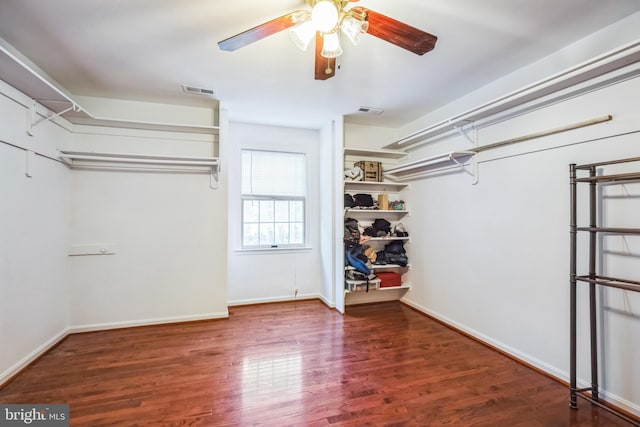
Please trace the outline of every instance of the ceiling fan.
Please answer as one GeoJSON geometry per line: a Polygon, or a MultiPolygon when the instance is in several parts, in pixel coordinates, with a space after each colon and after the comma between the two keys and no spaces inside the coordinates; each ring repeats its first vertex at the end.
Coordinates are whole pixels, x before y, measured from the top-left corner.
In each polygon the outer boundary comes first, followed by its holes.
{"type": "Polygon", "coordinates": [[[359,0],[305,0],[312,10],[297,10],[267,22],[221,41],[217,44],[221,50],[232,51],[287,29],[294,43],[304,51],[315,36],[315,80],[324,80],[335,76],[336,57],[342,54],[339,36],[340,31],[356,46],[363,36],[367,33],[419,55],[423,55],[434,48],[438,37],[364,7],[358,6],[347,8],[349,4],[359,0]]]}

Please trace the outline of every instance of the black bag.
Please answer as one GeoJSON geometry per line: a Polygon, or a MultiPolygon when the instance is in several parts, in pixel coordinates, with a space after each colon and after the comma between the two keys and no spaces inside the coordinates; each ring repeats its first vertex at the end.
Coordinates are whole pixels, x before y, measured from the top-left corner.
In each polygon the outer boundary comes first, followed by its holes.
{"type": "Polygon", "coordinates": [[[366,236],[372,237],[376,237],[376,232],[372,226],[369,226],[364,229],[363,234],[366,236]]]}
{"type": "Polygon", "coordinates": [[[373,205],[373,199],[371,195],[369,194],[355,194],[354,196],[355,206],[364,207],[372,207],[373,205]]]}
{"type": "Polygon", "coordinates": [[[344,196],[344,208],[351,208],[355,206],[355,202],[353,196],[352,196],[349,194],[345,193],[344,196]]]}
{"type": "Polygon", "coordinates": [[[386,245],[383,251],[379,252],[376,263],[392,264],[396,264],[401,266],[406,267],[408,263],[408,258],[402,242],[400,241],[395,241],[386,245]]]}
{"type": "Polygon", "coordinates": [[[384,219],[377,219],[373,222],[372,227],[373,229],[376,237],[384,237],[388,235],[390,233],[391,229],[391,223],[384,219]]]}

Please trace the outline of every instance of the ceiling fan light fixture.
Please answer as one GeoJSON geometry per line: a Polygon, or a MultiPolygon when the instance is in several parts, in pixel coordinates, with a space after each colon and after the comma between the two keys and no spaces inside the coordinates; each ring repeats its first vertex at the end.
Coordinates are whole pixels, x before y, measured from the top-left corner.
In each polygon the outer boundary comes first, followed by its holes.
{"type": "Polygon", "coordinates": [[[339,19],[339,13],[337,8],[333,1],[323,0],[316,3],[313,7],[311,14],[311,19],[317,30],[324,33],[329,33],[337,26],[339,19]]]}
{"type": "Polygon", "coordinates": [[[358,45],[367,31],[369,25],[368,21],[362,20],[357,19],[352,16],[346,16],[342,21],[340,27],[342,31],[349,39],[354,45],[358,45]]]}
{"type": "Polygon", "coordinates": [[[323,41],[323,47],[321,52],[321,56],[328,58],[334,58],[339,56],[343,53],[343,49],[340,45],[339,37],[337,32],[333,32],[324,34],[323,41]]]}
{"type": "Polygon", "coordinates": [[[306,51],[309,44],[315,35],[316,32],[314,24],[311,21],[307,20],[291,28],[289,31],[290,36],[295,45],[301,50],[306,51]]]}

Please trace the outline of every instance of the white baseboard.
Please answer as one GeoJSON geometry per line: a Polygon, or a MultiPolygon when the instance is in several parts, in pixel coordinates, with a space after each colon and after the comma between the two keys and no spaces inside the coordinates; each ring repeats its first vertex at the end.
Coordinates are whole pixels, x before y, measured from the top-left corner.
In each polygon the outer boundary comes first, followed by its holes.
{"type": "Polygon", "coordinates": [[[324,295],[320,294],[316,297],[319,299],[328,307],[332,309],[336,308],[335,307],[335,302],[333,302],[326,298],[324,295]]]}
{"type": "MultiPolygon", "coordinates": [[[[569,373],[514,348],[455,321],[435,311],[429,309],[407,299],[401,299],[403,303],[425,314],[438,320],[479,340],[512,356],[517,359],[530,365],[565,383],[569,383],[569,373]]],[[[637,416],[640,416],[640,405],[634,403],[604,390],[599,390],[600,395],[603,399],[621,409],[637,416]]],[[[588,381],[578,380],[578,387],[589,387],[588,381]]]]}
{"type": "Polygon", "coordinates": [[[130,327],[183,322],[205,320],[228,318],[228,311],[223,312],[161,318],[130,321],[83,325],[69,327],[57,334],[46,342],[35,349],[29,354],[5,371],[0,374],[0,386],[7,382],[22,370],[57,344],[69,335],[76,333],[98,331],[130,327]]]}
{"type": "Polygon", "coordinates": [[[68,330],[69,333],[76,333],[98,331],[143,326],[185,322],[207,320],[229,318],[228,310],[223,312],[205,313],[193,315],[177,316],[148,319],[144,319],[129,321],[113,322],[94,324],[71,326],[68,330]]]}
{"type": "Polygon", "coordinates": [[[26,356],[8,369],[0,374],[0,386],[4,384],[29,365],[69,335],[68,329],[65,329],[57,334],[46,342],[39,346],[26,356]]]}
{"type": "Polygon", "coordinates": [[[259,298],[236,300],[228,301],[227,304],[229,306],[254,305],[260,304],[280,302],[291,302],[296,301],[316,299],[320,299],[327,304],[327,301],[318,293],[311,293],[309,294],[300,294],[296,297],[286,296],[263,298],[259,298]]]}

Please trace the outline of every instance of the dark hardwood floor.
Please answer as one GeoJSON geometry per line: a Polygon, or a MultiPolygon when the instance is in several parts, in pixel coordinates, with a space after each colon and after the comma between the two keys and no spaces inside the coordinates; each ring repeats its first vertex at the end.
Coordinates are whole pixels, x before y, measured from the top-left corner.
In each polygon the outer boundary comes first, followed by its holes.
{"type": "Polygon", "coordinates": [[[396,302],[354,307],[350,307],[345,317],[314,300],[301,302],[230,308],[230,319],[107,331],[72,335],[0,390],[0,403],[70,403],[72,426],[255,426],[442,426],[630,426],[624,421],[581,400],[577,411],[569,408],[567,387],[486,347],[396,302]]]}

